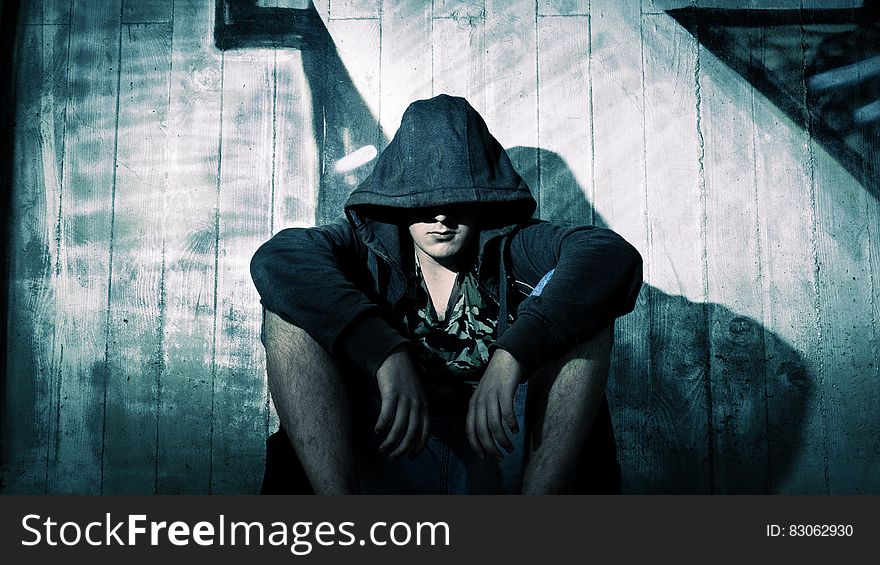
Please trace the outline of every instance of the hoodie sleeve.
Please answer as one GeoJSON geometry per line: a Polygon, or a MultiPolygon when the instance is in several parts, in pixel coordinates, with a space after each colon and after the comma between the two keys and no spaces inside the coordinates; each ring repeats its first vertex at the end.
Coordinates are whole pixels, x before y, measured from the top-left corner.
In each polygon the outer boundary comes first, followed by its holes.
{"type": "Polygon", "coordinates": [[[258,249],[251,261],[251,275],[265,308],[304,330],[323,347],[333,354],[344,354],[358,367],[374,375],[391,350],[408,341],[387,323],[375,301],[360,289],[366,288],[364,261],[358,259],[356,239],[348,222],[341,222],[313,228],[292,228],[281,231],[258,249]]]}
{"type": "Polygon", "coordinates": [[[518,308],[516,321],[499,338],[495,345],[508,351],[529,370],[535,369],[554,356],[561,354],[578,342],[591,338],[617,318],[632,311],[642,283],[642,259],[637,250],[613,231],[591,226],[568,228],[542,222],[527,225],[512,236],[509,249],[512,276],[533,286],[550,270],[555,270],[538,296],[527,297],[518,308]]]}

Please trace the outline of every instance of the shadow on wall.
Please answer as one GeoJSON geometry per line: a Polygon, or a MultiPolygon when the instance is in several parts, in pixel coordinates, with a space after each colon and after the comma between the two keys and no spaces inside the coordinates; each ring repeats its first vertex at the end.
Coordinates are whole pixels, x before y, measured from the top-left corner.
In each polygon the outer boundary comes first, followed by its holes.
{"type": "MultiPolygon", "coordinates": [[[[758,321],[720,305],[696,303],[645,284],[636,307],[641,310],[620,321],[616,327],[613,373],[608,392],[623,472],[623,490],[629,493],[706,492],[729,493],[768,493],[777,491],[791,470],[792,463],[802,448],[803,421],[815,384],[800,354],[758,321]]],[[[512,161],[531,188],[540,186],[533,152],[538,151],[543,187],[552,186],[553,197],[542,197],[541,219],[571,225],[593,216],[595,225],[608,227],[584,196],[584,191],[562,157],[548,150],[515,146],[509,150],[512,161]],[[589,215],[573,218],[571,210],[587,210],[589,215]]]]}
{"type": "Polygon", "coordinates": [[[819,142],[876,198],[880,199],[880,165],[874,148],[880,138],[880,0],[864,0],[862,7],[812,8],[795,7],[767,9],[692,7],[670,10],[669,14],[728,66],[745,78],[819,142]]]}
{"type": "Polygon", "coordinates": [[[371,167],[364,167],[343,173],[333,171],[333,165],[343,157],[363,147],[373,146],[380,150],[389,142],[382,133],[379,124],[356,87],[342,62],[329,32],[313,4],[303,8],[271,8],[258,6],[256,0],[216,0],[215,43],[221,49],[276,48],[296,49],[301,51],[303,68],[311,92],[313,133],[318,150],[320,181],[315,219],[317,224],[327,223],[340,215],[347,196],[366,176],[371,167]]]}
{"type": "MultiPolygon", "coordinates": [[[[730,492],[773,493],[783,481],[801,447],[802,423],[814,384],[799,353],[760,323],[718,304],[699,304],[645,284],[635,313],[617,327],[614,371],[608,394],[617,432],[625,492],[730,492]]],[[[345,175],[333,173],[332,164],[362,146],[375,145],[379,150],[387,144],[376,120],[347,73],[329,33],[313,5],[301,10],[257,7],[255,0],[218,0],[215,40],[221,49],[272,47],[302,49],[304,70],[312,93],[314,134],[319,150],[321,177],[315,223],[323,223],[339,215],[350,191],[365,177],[371,167],[363,167],[345,175]]],[[[544,186],[553,186],[553,199],[544,198],[541,218],[569,225],[589,221],[604,227],[566,163],[555,153],[529,146],[510,149],[511,160],[532,188],[540,187],[534,162],[539,162],[544,186]]]]}
{"type": "MultiPolygon", "coordinates": [[[[18,27],[19,11],[19,2],[10,0],[0,1],[0,77],[3,77],[0,88],[0,95],[4,101],[3,107],[0,111],[0,195],[0,224],[4,235],[0,240],[4,241],[3,260],[0,266],[0,316],[4,324],[4,331],[0,331],[0,374],[0,411],[6,406],[7,351],[8,337],[5,326],[9,313],[9,303],[10,263],[8,258],[11,251],[8,247],[10,240],[10,217],[13,189],[13,179],[16,99],[15,94],[15,57],[19,43],[18,27]]],[[[2,434],[6,428],[7,415],[4,410],[0,415],[0,437],[6,437],[2,434]]],[[[4,456],[0,455],[0,465],[6,464],[4,456]]],[[[0,490],[5,486],[0,483],[0,490]]]]}

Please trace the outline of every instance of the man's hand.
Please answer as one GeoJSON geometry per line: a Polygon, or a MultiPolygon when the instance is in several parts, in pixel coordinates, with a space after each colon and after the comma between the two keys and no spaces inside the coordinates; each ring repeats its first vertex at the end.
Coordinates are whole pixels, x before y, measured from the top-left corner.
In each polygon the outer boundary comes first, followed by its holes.
{"type": "Polygon", "coordinates": [[[393,448],[389,456],[393,460],[407,452],[413,457],[419,454],[427,443],[430,424],[427,401],[408,351],[402,346],[393,350],[378,369],[376,376],[381,397],[381,410],[375,429],[376,434],[387,434],[379,449],[383,453],[393,448]]]}
{"type": "Polygon", "coordinates": [[[470,401],[466,425],[468,439],[472,449],[482,456],[489,454],[500,460],[502,455],[496,444],[509,451],[513,451],[513,446],[504,428],[504,423],[515,434],[519,432],[514,406],[514,399],[517,387],[525,379],[525,372],[521,364],[509,353],[502,349],[496,349],[470,401]]]}

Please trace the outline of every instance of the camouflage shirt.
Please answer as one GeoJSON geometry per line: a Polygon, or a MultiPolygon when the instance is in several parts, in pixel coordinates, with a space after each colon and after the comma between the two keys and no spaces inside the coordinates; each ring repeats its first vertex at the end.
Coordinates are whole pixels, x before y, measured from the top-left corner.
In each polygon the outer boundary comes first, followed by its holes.
{"type": "Polygon", "coordinates": [[[438,396],[469,396],[481,377],[489,361],[490,347],[495,339],[499,307],[494,299],[479,288],[475,271],[471,269],[459,273],[450,295],[445,318],[441,320],[435,310],[420,269],[416,262],[416,282],[410,305],[405,314],[404,326],[413,345],[414,361],[429,395],[438,396]]]}

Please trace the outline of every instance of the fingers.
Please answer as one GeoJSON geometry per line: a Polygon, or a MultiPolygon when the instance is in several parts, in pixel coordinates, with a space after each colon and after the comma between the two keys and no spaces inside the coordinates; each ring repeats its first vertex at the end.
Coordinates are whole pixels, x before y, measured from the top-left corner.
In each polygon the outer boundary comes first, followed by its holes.
{"type": "Polygon", "coordinates": [[[514,451],[514,446],[505,429],[505,423],[514,435],[519,432],[513,400],[513,395],[502,394],[500,400],[497,395],[489,394],[483,394],[478,390],[471,399],[466,422],[466,430],[469,444],[474,451],[483,458],[487,453],[499,460],[503,455],[498,446],[509,452],[514,451]]]}
{"type": "Polygon", "coordinates": [[[414,439],[418,436],[420,427],[421,418],[418,410],[409,410],[409,416],[408,423],[405,434],[402,440],[398,443],[396,448],[388,455],[391,460],[395,459],[409,450],[414,439]]]}
{"type": "Polygon", "coordinates": [[[405,401],[400,401],[397,405],[395,413],[394,422],[386,438],[379,447],[380,451],[384,452],[398,444],[400,442],[407,430],[410,413],[409,404],[405,401]]]}
{"type": "Polygon", "coordinates": [[[496,402],[488,407],[487,416],[489,429],[491,436],[497,444],[508,452],[513,452],[513,446],[504,428],[500,405],[496,402]]]}
{"type": "Polygon", "coordinates": [[[501,403],[500,404],[503,420],[513,434],[517,434],[519,432],[519,428],[514,405],[514,400],[516,389],[514,389],[512,394],[506,394],[502,395],[501,403]]]}
{"type": "Polygon", "coordinates": [[[398,403],[382,395],[380,414],[375,427],[374,430],[376,434],[385,434],[393,420],[398,403]]]}
{"type": "Polygon", "coordinates": [[[476,418],[477,426],[477,436],[485,452],[493,457],[497,460],[500,460],[502,456],[501,452],[496,445],[490,430],[488,409],[485,402],[479,402],[477,408],[476,418]]]}

